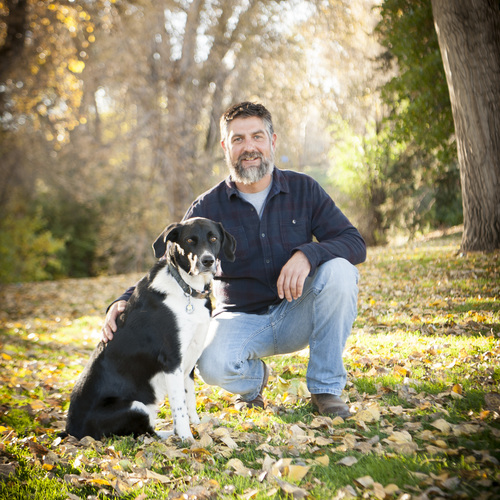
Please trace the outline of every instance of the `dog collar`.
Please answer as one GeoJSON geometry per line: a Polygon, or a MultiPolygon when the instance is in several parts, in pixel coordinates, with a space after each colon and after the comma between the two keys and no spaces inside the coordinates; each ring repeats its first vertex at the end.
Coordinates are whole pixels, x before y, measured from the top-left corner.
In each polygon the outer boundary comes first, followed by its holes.
{"type": "Polygon", "coordinates": [[[204,291],[201,292],[194,289],[185,282],[178,271],[173,265],[169,263],[168,267],[170,273],[176,280],[185,293],[191,297],[198,298],[202,299],[207,298],[210,293],[210,283],[206,285],[204,291]]]}

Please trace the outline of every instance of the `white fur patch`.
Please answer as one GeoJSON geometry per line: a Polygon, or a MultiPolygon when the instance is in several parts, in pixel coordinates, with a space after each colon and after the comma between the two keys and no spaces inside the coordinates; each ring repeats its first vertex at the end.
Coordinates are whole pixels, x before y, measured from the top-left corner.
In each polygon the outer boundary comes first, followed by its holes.
{"type": "MultiPolygon", "coordinates": [[[[168,397],[174,423],[174,432],[183,439],[193,439],[189,423],[200,423],[196,410],[196,402],[194,388],[194,381],[189,377],[202,352],[210,319],[209,311],[205,306],[206,299],[187,297],[176,281],[166,269],[159,272],[151,284],[151,288],[166,295],[164,305],[174,313],[176,318],[181,354],[181,366],[173,372],[157,374],[150,382],[154,390],[156,402],[161,405],[167,395],[168,397]],[[185,310],[189,303],[193,308],[192,313],[185,310]]],[[[194,288],[201,291],[204,287],[208,275],[202,274],[193,277],[181,272],[184,279],[194,288]]]]}
{"type": "Polygon", "coordinates": [[[154,428],[154,422],[156,417],[157,411],[157,404],[146,405],[139,401],[134,401],[130,408],[132,411],[136,411],[144,413],[148,416],[150,422],[150,426],[154,428]]]}

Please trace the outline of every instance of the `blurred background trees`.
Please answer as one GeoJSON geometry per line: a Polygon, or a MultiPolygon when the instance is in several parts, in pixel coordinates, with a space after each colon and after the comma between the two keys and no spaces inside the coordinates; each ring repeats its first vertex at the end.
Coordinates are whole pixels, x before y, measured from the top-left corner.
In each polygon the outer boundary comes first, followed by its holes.
{"type": "Polygon", "coordinates": [[[277,166],[310,173],[320,181],[372,245],[384,243],[396,234],[407,236],[461,223],[462,219],[460,186],[451,107],[429,1],[387,0],[381,3],[370,0],[119,0],[0,0],[0,281],[7,282],[143,270],[152,264],[151,242],[168,223],[180,219],[194,198],[227,175],[219,140],[218,119],[226,107],[239,100],[262,101],[272,112],[278,137],[277,166]]]}

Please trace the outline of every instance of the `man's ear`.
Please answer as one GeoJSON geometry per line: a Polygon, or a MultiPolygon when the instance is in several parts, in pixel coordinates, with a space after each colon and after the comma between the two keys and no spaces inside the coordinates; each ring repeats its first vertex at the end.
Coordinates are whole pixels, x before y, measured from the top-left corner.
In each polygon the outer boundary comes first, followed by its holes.
{"type": "Polygon", "coordinates": [[[219,224],[222,238],[222,247],[221,247],[225,257],[231,262],[234,262],[235,258],[236,240],[233,236],[224,229],[222,223],[217,223],[219,224]]]}
{"type": "Polygon", "coordinates": [[[179,236],[181,224],[177,223],[173,223],[166,227],[164,231],[160,234],[152,245],[156,259],[165,255],[166,250],[167,246],[167,241],[171,241],[176,242],[179,236]]]}

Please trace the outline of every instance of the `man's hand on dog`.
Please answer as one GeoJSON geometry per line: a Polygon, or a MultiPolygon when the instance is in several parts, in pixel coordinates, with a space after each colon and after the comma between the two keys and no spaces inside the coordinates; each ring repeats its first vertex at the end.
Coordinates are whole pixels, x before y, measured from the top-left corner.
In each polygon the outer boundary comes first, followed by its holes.
{"type": "Polygon", "coordinates": [[[293,255],[283,267],[277,282],[277,286],[278,294],[281,299],[285,298],[289,302],[298,298],[302,295],[303,287],[305,280],[310,273],[311,267],[309,260],[304,253],[300,251],[296,251],[293,255]]]}
{"type": "MultiPolygon", "coordinates": [[[[281,299],[285,298],[289,302],[298,298],[302,295],[303,287],[305,280],[309,274],[311,266],[305,254],[298,250],[283,267],[277,282],[278,294],[281,299]]],[[[112,304],[107,313],[102,330],[101,340],[106,343],[112,339],[117,329],[116,319],[125,309],[127,302],[122,299],[112,304]]]]}
{"type": "Polygon", "coordinates": [[[113,339],[113,335],[117,329],[116,319],[125,309],[127,301],[121,300],[112,304],[107,313],[104,324],[102,328],[101,336],[101,340],[105,343],[113,339]]]}

